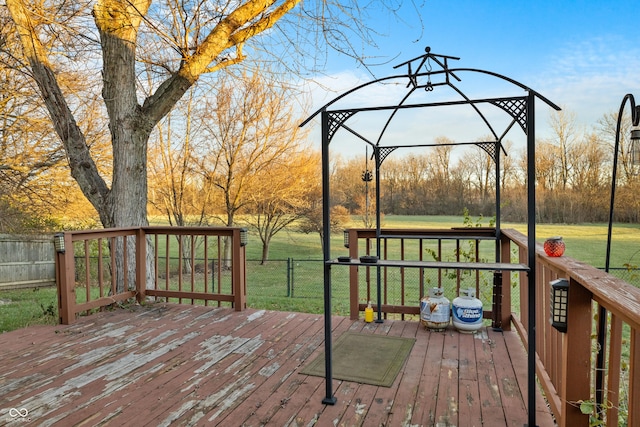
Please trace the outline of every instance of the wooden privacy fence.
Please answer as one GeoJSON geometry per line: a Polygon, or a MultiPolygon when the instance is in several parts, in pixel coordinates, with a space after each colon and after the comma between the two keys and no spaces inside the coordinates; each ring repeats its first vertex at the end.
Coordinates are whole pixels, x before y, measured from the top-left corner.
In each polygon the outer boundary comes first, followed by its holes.
{"type": "Polygon", "coordinates": [[[6,289],[31,288],[55,285],[55,263],[52,249],[53,247],[51,236],[11,235],[1,234],[0,239],[0,290],[6,289]]]}
{"type": "Polygon", "coordinates": [[[244,229],[227,227],[141,227],[64,232],[64,252],[56,252],[56,279],[58,290],[60,323],[71,324],[77,315],[132,299],[140,303],[149,297],[158,298],[173,302],[228,304],[242,311],[246,306],[246,283],[244,229]]]}

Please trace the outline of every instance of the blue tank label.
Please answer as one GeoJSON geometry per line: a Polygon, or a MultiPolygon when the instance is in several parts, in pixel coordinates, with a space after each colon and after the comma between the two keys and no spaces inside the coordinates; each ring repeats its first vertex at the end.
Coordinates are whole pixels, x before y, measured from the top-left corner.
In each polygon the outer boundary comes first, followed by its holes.
{"type": "Polygon", "coordinates": [[[454,306],[453,309],[453,314],[456,320],[466,323],[472,323],[481,322],[482,320],[483,313],[481,308],[458,307],[454,306]]]}

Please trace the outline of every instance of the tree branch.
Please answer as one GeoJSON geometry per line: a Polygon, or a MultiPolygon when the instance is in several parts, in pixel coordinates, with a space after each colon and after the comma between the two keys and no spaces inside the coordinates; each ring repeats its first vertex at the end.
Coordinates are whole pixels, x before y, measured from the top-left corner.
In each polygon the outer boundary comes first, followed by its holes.
{"type": "Polygon", "coordinates": [[[88,200],[98,209],[104,202],[109,190],[105,182],[99,174],[96,166],[90,154],[85,138],[70,109],[59,86],[44,49],[37,35],[36,27],[32,20],[32,15],[21,0],[7,0],[6,3],[16,25],[22,44],[24,54],[32,68],[33,76],[39,88],[55,129],[66,150],[72,175],[77,181],[88,200]]]}
{"type": "Polygon", "coordinates": [[[179,70],[159,86],[155,93],[148,97],[144,103],[143,108],[151,121],[159,121],[197,80],[202,74],[219,70],[230,65],[240,63],[244,58],[242,51],[242,44],[250,38],[272,27],[281,17],[298,4],[301,0],[286,0],[271,12],[265,13],[269,8],[275,4],[275,0],[247,1],[233,11],[216,25],[200,45],[195,48],[195,53],[187,58],[182,62],[179,70]],[[213,66],[210,65],[224,52],[234,46],[238,49],[236,58],[223,60],[213,66]]]}

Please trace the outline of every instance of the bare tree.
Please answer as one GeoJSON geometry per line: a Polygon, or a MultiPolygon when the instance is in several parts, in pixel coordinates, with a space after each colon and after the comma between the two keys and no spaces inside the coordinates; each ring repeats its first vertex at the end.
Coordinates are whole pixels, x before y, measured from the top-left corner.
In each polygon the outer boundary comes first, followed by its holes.
{"type": "Polygon", "coordinates": [[[508,186],[513,186],[517,185],[517,159],[512,149],[514,144],[508,140],[502,143],[507,154],[503,156],[501,152],[500,165],[501,169],[500,174],[501,183],[500,184],[502,190],[506,190],[508,186]]]}
{"type": "MultiPolygon", "coordinates": [[[[436,197],[436,193],[437,189],[431,180],[434,174],[435,166],[428,155],[423,154],[421,155],[409,155],[404,159],[398,159],[397,166],[403,170],[400,187],[405,195],[405,201],[400,205],[406,210],[412,210],[418,213],[424,213],[428,212],[428,202],[436,197]]],[[[387,168],[392,165],[386,165],[387,168]]]]}
{"type": "MultiPolygon", "coordinates": [[[[230,75],[223,76],[217,81],[215,98],[205,98],[205,109],[211,113],[204,123],[204,129],[207,140],[206,151],[210,155],[203,155],[197,163],[206,183],[210,184],[223,200],[221,222],[228,226],[236,225],[236,215],[243,210],[247,210],[250,204],[262,203],[271,196],[263,192],[262,201],[254,197],[263,190],[264,180],[274,173],[279,165],[285,165],[299,150],[299,138],[301,130],[294,121],[293,108],[289,89],[273,80],[266,80],[259,71],[250,75],[244,74],[236,79],[230,75]]],[[[230,254],[231,247],[227,245],[226,253],[230,254]]]]}
{"type": "Polygon", "coordinates": [[[168,220],[171,225],[186,226],[199,226],[208,224],[208,208],[212,202],[211,187],[203,184],[197,165],[198,153],[204,137],[201,124],[204,120],[202,112],[195,108],[194,91],[190,90],[188,94],[166,118],[156,127],[155,138],[152,138],[150,146],[149,176],[151,189],[150,204],[160,211],[168,220]]]}
{"type": "MultiPolygon", "coordinates": [[[[209,223],[208,207],[211,203],[211,192],[210,187],[199,185],[201,180],[195,167],[195,154],[198,138],[198,123],[202,122],[202,118],[194,107],[194,91],[190,90],[187,95],[161,122],[156,128],[155,138],[151,138],[149,153],[150,162],[148,171],[151,191],[150,204],[160,211],[168,220],[171,225],[184,226],[201,226],[209,223]]],[[[191,272],[192,249],[200,247],[203,243],[203,239],[191,235],[192,243],[181,245],[183,272],[191,272]]],[[[185,236],[177,235],[175,240],[182,241],[185,236]]]]}
{"type": "Polygon", "coordinates": [[[558,157],[559,167],[556,168],[556,173],[559,173],[561,180],[560,182],[562,191],[566,189],[569,181],[572,166],[570,161],[571,153],[577,141],[578,135],[575,122],[575,114],[564,110],[558,111],[554,111],[551,115],[549,121],[551,128],[555,134],[550,142],[558,147],[556,151],[558,157]]]}
{"type": "Polygon", "coordinates": [[[572,172],[569,177],[569,183],[571,188],[576,191],[594,193],[600,191],[608,182],[609,171],[605,171],[604,168],[610,156],[597,135],[593,133],[586,134],[582,140],[576,143],[574,148],[570,153],[570,162],[572,165],[572,172]]]}
{"type": "MultiPolygon", "coordinates": [[[[539,148],[536,153],[535,166],[537,184],[540,188],[541,192],[548,191],[553,191],[561,187],[561,178],[558,172],[561,168],[559,149],[557,145],[546,142],[538,143],[539,148]]],[[[522,159],[521,163],[523,166],[523,170],[526,170],[526,159],[522,159]]]]}
{"type": "MultiPolygon", "coordinates": [[[[621,118],[620,140],[618,158],[618,167],[621,168],[621,172],[618,176],[619,181],[618,184],[632,182],[637,179],[637,173],[636,168],[633,164],[631,149],[631,142],[629,138],[631,119],[625,111],[625,117],[621,118]]],[[[613,159],[617,123],[618,119],[618,112],[604,114],[598,122],[598,134],[601,141],[609,146],[609,160],[613,159]]],[[[611,170],[608,175],[611,176],[611,170]]]]}
{"type": "Polygon", "coordinates": [[[292,106],[289,102],[289,91],[271,81],[265,80],[258,71],[251,75],[244,74],[238,78],[228,75],[221,78],[216,85],[216,97],[205,99],[205,109],[211,113],[204,123],[204,130],[207,141],[205,148],[208,156],[202,156],[199,162],[200,170],[208,181],[222,194],[224,216],[219,219],[228,226],[235,225],[235,215],[252,201],[248,193],[257,187],[272,165],[285,162],[298,148],[298,138],[300,130],[294,121],[292,106]]]}
{"type": "MultiPolygon", "coordinates": [[[[366,186],[362,179],[362,174],[364,173],[365,165],[364,159],[359,158],[352,158],[347,160],[337,157],[333,164],[333,169],[331,174],[332,190],[332,203],[338,204],[343,206],[351,212],[364,213],[365,196],[366,186]]],[[[370,190],[373,188],[373,180],[368,186],[370,190]]]]}
{"type": "Polygon", "coordinates": [[[438,145],[432,149],[434,151],[428,154],[428,159],[431,164],[430,171],[430,179],[431,183],[434,187],[431,207],[438,209],[435,213],[442,214],[446,212],[446,207],[448,204],[449,198],[453,196],[451,192],[451,184],[452,180],[451,167],[452,167],[451,160],[452,146],[448,145],[453,141],[445,137],[438,137],[435,141],[438,145]]]}
{"type": "Polygon", "coordinates": [[[493,160],[488,153],[478,146],[475,146],[467,150],[460,160],[469,177],[470,182],[475,191],[480,196],[480,203],[483,204],[488,200],[490,195],[494,194],[493,189],[495,184],[494,175],[495,170],[493,160]]]}
{"type": "MultiPolygon", "coordinates": [[[[322,208],[320,191],[316,196],[314,203],[311,206],[300,223],[298,229],[304,233],[318,233],[320,240],[321,248],[324,244],[324,234],[322,208]]],[[[329,228],[331,233],[336,233],[342,231],[350,221],[350,216],[348,211],[344,206],[336,205],[330,208],[330,221],[329,228]]]]}
{"type": "MultiPolygon", "coordinates": [[[[280,161],[269,164],[267,169],[261,174],[258,182],[249,195],[251,202],[251,213],[247,218],[247,223],[258,232],[262,245],[262,251],[261,264],[266,263],[269,257],[269,250],[271,239],[286,227],[305,216],[309,212],[313,195],[318,194],[321,186],[320,180],[321,176],[319,154],[302,151],[290,153],[285,162],[280,161]]],[[[299,150],[306,148],[301,146],[299,150]]]]}

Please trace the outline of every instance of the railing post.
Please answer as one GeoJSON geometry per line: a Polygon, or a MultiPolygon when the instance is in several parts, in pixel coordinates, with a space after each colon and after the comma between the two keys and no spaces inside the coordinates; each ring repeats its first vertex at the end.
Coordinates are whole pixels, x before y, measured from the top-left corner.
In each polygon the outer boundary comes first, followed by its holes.
{"type": "MultiPolygon", "coordinates": [[[[357,320],[359,317],[359,295],[358,266],[349,266],[349,277],[350,299],[350,320],[357,320]]],[[[351,259],[358,259],[358,234],[357,229],[348,229],[349,237],[349,255],[351,259]]]]}
{"type": "MultiPolygon", "coordinates": [[[[511,330],[512,296],[511,298],[511,277],[512,273],[509,271],[502,271],[502,281],[501,316],[501,328],[506,331],[511,330]]],[[[500,244],[501,248],[501,255],[500,262],[511,262],[511,243],[510,239],[501,234],[500,244]]],[[[524,275],[524,272],[519,272],[518,275],[524,275]]]]}
{"type": "Polygon", "coordinates": [[[494,271],[493,275],[493,288],[492,315],[492,328],[497,329],[502,329],[502,325],[503,323],[502,319],[503,289],[503,271],[494,271]]]}
{"type": "Polygon", "coordinates": [[[592,293],[586,289],[574,280],[570,279],[567,325],[567,332],[563,335],[562,358],[561,362],[563,375],[562,382],[558,387],[561,403],[561,418],[559,422],[559,427],[589,426],[589,416],[581,412],[577,401],[590,399],[590,368],[592,313],[592,293]]]}
{"type": "MultiPolygon", "coordinates": [[[[529,302],[528,292],[529,286],[528,277],[528,273],[526,274],[519,274],[520,284],[520,320],[525,330],[528,329],[527,321],[529,314],[529,307],[528,300],[529,302]]],[[[528,264],[528,251],[526,247],[519,245],[519,263],[528,264]]]]}
{"type": "Polygon", "coordinates": [[[640,422],[640,340],[640,332],[636,329],[632,329],[631,333],[630,348],[630,356],[629,383],[628,388],[629,392],[628,397],[628,401],[629,405],[628,410],[628,426],[637,426],[640,422]]]}
{"type": "Polygon", "coordinates": [[[136,232],[136,299],[138,303],[144,302],[146,298],[146,264],[147,244],[146,233],[143,228],[138,228],[136,232]]]}
{"type": "Polygon", "coordinates": [[[71,325],[75,320],[75,294],[74,289],[75,269],[74,248],[70,233],[64,233],[64,242],[65,252],[60,253],[56,251],[56,280],[58,292],[58,298],[59,320],[61,324],[71,325]]]}
{"type": "Polygon", "coordinates": [[[234,298],[234,307],[236,311],[243,311],[246,307],[246,264],[245,247],[241,245],[241,230],[238,228],[234,228],[232,232],[232,283],[234,298]]]}

